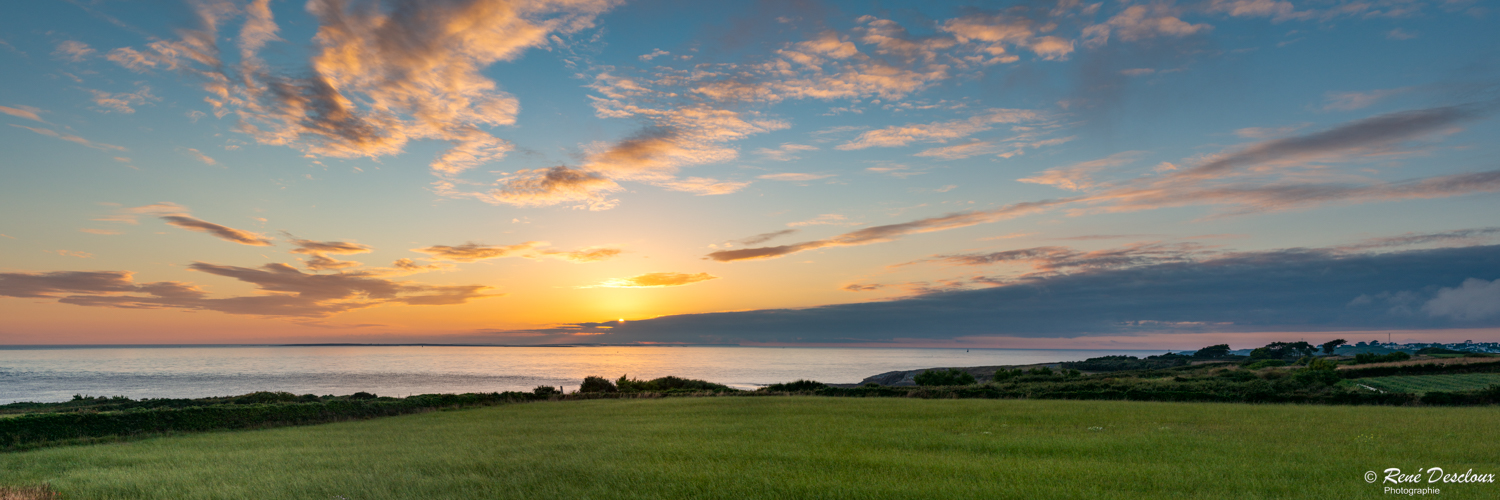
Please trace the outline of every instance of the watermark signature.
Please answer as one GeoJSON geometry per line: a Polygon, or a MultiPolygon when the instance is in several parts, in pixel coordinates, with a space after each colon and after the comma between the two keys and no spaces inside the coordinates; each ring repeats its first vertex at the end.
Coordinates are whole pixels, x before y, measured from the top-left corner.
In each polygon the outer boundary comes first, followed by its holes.
{"type": "Polygon", "coordinates": [[[1365,473],[1364,478],[1367,483],[1377,483],[1394,485],[1384,487],[1384,493],[1389,494],[1413,496],[1420,495],[1438,495],[1442,491],[1437,487],[1399,487],[1403,485],[1413,484],[1456,483],[1495,483],[1495,473],[1475,473],[1473,469],[1462,472],[1448,472],[1439,466],[1425,469],[1418,468],[1408,473],[1399,468],[1387,468],[1381,473],[1372,470],[1365,473]]]}

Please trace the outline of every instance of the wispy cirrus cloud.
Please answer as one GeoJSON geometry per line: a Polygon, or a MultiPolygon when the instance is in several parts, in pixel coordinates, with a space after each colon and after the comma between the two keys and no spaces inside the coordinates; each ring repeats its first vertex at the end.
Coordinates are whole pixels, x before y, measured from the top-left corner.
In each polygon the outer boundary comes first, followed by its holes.
{"type": "Polygon", "coordinates": [[[1043,211],[1054,206],[1066,203],[1073,200],[1044,200],[1046,201],[1018,203],[990,210],[971,211],[961,212],[907,222],[872,227],[846,233],[825,239],[779,246],[716,251],[706,256],[712,260],[723,262],[775,258],[795,253],[822,248],[842,246],[856,246],[891,241],[912,234],[940,231],[1009,219],[1043,211]]]}
{"type": "Polygon", "coordinates": [[[766,174],[757,177],[761,179],[778,181],[803,182],[823,179],[836,176],[833,174],[796,173],[791,172],[786,173],[766,174]]]}
{"type": "Polygon", "coordinates": [[[103,151],[129,151],[127,148],[119,146],[91,141],[85,138],[75,135],[60,133],[50,129],[29,127],[20,125],[11,124],[11,126],[25,129],[45,136],[52,137],[82,145],[86,147],[103,151]]]}

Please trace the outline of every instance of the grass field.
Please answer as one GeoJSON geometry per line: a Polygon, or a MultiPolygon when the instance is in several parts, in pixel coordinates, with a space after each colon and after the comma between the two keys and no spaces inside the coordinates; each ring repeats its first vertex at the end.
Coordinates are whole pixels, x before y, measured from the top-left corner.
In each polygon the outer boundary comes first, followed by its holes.
{"type": "Polygon", "coordinates": [[[1482,389],[1495,384],[1500,384],[1500,373],[1472,373],[1470,374],[1446,374],[1407,376],[1370,377],[1350,380],[1353,382],[1366,385],[1390,392],[1424,393],[1434,391],[1468,391],[1482,389]]]}
{"type": "MultiPolygon", "coordinates": [[[[211,433],[0,454],[0,486],[49,484],[68,498],[424,499],[504,498],[1382,498],[1381,485],[1364,482],[1365,471],[1438,466],[1450,471],[1500,472],[1500,455],[1494,454],[1500,408],[1369,407],[1016,400],[926,400],[901,398],[713,397],[532,403],[303,427],[211,433]]],[[[1443,498],[1496,498],[1500,484],[1439,484],[1443,498]]]]}

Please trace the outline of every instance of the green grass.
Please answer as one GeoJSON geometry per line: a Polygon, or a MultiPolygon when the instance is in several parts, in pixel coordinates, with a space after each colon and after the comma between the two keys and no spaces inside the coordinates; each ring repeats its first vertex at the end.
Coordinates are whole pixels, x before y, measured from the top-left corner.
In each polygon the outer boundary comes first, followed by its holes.
{"type": "MultiPolygon", "coordinates": [[[[1382,498],[1380,485],[1364,483],[1364,471],[1439,466],[1451,471],[1500,472],[1500,459],[1494,452],[1500,408],[1368,407],[1016,400],[926,400],[901,398],[713,397],[549,402],[441,412],[316,426],[198,434],[0,454],[0,486],[49,483],[68,498],[280,499],[657,498],[1382,498]]],[[[1439,485],[1443,498],[1495,498],[1500,484],[1439,485]]]]}
{"type": "Polygon", "coordinates": [[[1432,375],[1375,377],[1352,379],[1353,382],[1366,385],[1391,392],[1423,393],[1434,391],[1468,391],[1482,389],[1495,384],[1500,384],[1500,373],[1471,373],[1469,374],[1442,374],[1432,375]]]}

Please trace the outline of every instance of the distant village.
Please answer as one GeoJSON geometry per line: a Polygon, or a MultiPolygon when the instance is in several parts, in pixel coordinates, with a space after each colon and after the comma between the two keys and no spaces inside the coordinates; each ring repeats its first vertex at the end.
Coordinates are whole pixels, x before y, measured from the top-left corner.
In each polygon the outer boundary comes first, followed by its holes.
{"type": "MultiPolygon", "coordinates": [[[[1500,342],[1475,342],[1471,340],[1452,343],[1404,343],[1382,342],[1375,339],[1367,342],[1362,341],[1337,347],[1334,355],[1349,356],[1362,353],[1370,353],[1381,354],[1400,351],[1414,354],[1420,350],[1429,348],[1446,349],[1456,351],[1487,353],[1500,353],[1500,342]]],[[[1233,350],[1231,354],[1248,355],[1252,352],[1254,348],[1233,350]]]]}

